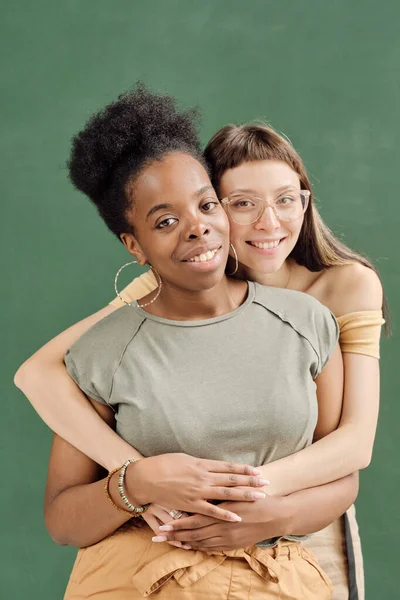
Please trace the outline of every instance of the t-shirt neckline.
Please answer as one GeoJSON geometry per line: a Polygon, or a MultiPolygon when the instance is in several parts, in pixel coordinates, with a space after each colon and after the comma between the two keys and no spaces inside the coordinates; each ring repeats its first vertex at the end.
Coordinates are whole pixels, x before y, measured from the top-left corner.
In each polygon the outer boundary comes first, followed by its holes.
{"type": "Polygon", "coordinates": [[[139,306],[137,301],[130,303],[130,306],[135,309],[136,312],[145,318],[156,322],[172,326],[183,327],[196,327],[210,325],[218,323],[235,317],[241,313],[254,301],[255,295],[255,282],[247,281],[248,288],[246,297],[243,303],[234,310],[224,314],[211,318],[193,321],[183,321],[164,318],[150,313],[139,306]]]}

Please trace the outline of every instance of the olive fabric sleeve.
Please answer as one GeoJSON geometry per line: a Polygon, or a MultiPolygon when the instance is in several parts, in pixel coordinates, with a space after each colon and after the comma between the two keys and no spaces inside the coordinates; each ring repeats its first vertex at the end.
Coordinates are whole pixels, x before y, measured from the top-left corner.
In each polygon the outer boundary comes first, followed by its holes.
{"type": "Polygon", "coordinates": [[[329,309],[312,296],[298,291],[258,286],[256,300],[270,311],[274,313],[287,323],[300,335],[305,338],[314,351],[316,361],[311,366],[311,371],[314,378],[318,376],[330,357],[338,341],[339,335],[339,327],[336,319],[329,309]]]}
{"type": "Polygon", "coordinates": [[[68,373],[86,395],[104,404],[109,404],[115,374],[120,364],[127,347],[134,338],[144,319],[137,314],[130,306],[126,306],[98,322],[79,338],[67,352],[64,359],[68,373]]]}
{"type": "Polygon", "coordinates": [[[317,345],[319,358],[319,363],[315,376],[319,375],[329,360],[338,342],[339,336],[339,328],[338,323],[335,317],[326,307],[321,305],[322,310],[314,312],[314,322],[315,330],[314,334],[317,341],[317,345]]]}

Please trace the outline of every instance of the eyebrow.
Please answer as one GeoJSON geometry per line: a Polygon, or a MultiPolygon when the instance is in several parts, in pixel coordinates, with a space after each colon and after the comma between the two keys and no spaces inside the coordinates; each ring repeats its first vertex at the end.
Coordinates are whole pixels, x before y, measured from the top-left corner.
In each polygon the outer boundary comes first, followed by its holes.
{"type": "MultiPolygon", "coordinates": [[[[228,195],[231,195],[239,193],[249,193],[257,195],[258,192],[254,189],[244,188],[237,188],[228,195]]],[[[280,187],[274,190],[274,193],[280,193],[287,190],[291,189],[293,190],[297,190],[297,188],[292,184],[288,184],[280,187]]]]}
{"type": "MultiPolygon", "coordinates": [[[[146,217],[146,221],[147,220],[156,212],[160,210],[171,209],[174,207],[170,204],[166,203],[161,203],[152,207],[148,213],[146,217]]],[[[202,195],[207,191],[214,191],[214,189],[211,185],[208,185],[204,186],[193,194],[196,198],[201,196],[202,195]]]]}
{"type": "Polygon", "coordinates": [[[173,208],[171,204],[163,203],[162,203],[157,205],[156,205],[151,208],[146,217],[146,221],[147,220],[156,212],[160,210],[173,208]]]}
{"type": "Polygon", "coordinates": [[[298,189],[295,185],[291,184],[287,184],[287,185],[282,186],[276,189],[276,192],[280,192],[285,191],[289,189],[293,190],[297,190],[298,189]]]}
{"type": "Polygon", "coordinates": [[[203,194],[208,191],[211,191],[215,193],[215,192],[214,188],[210,185],[205,185],[207,186],[204,186],[196,192],[195,192],[194,196],[197,197],[201,196],[203,194]]]}

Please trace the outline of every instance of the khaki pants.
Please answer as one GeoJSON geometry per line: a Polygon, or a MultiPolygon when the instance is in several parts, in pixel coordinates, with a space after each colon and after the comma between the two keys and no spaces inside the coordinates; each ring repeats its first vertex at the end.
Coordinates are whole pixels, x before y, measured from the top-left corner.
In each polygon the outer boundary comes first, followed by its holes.
{"type": "Polygon", "coordinates": [[[352,506],[344,517],[339,519],[323,530],[315,534],[301,545],[312,551],[316,556],[320,565],[331,580],[334,588],[332,600],[365,600],[363,561],[360,538],[356,519],[354,506],[352,506]]]}
{"type": "Polygon", "coordinates": [[[153,594],[156,599],[184,600],[329,600],[332,596],[332,585],[318,564],[314,556],[297,542],[282,541],[274,549],[262,549],[255,546],[227,552],[206,553],[175,548],[166,544],[156,544],[151,541],[152,532],[147,526],[119,531],[97,544],[79,551],[65,595],[64,600],[102,599],[107,600],[138,600],[153,594]]]}

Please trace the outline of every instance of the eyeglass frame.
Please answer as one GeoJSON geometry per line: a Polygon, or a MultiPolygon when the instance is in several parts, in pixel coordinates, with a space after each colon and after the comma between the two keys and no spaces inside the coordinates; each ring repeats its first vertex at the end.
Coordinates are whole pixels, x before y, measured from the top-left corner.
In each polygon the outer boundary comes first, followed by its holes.
{"type": "MultiPolygon", "coordinates": [[[[261,219],[264,214],[267,207],[272,209],[276,218],[280,221],[287,222],[291,222],[296,220],[305,214],[308,207],[311,194],[311,191],[307,189],[303,189],[299,190],[295,190],[299,192],[300,196],[303,195],[306,199],[305,207],[303,209],[302,215],[293,219],[283,219],[277,215],[275,207],[268,201],[264,199],[257,196],[248,195],[247,197],[250,199],[259,200],[264,205],[263,209],[255,220],[248,223],[241,223],[235,220],[229,213],[229,209],[226,211],[232,220],[236,223],[240,225],[250,225],[256,223],[261,219]]],[[[219,200],[223,206],[227,206],[231,203],[233,199],[229,199],[229,195],[219,200]]]]}

